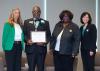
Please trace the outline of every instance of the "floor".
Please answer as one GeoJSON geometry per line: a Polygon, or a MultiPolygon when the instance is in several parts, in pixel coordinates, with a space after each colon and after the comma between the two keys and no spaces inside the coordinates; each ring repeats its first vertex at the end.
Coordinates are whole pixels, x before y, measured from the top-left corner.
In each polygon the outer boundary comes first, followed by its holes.
{"type": "MultiPolygon", "coordinates": [[[[79,53],[78,58],[78,60],[77,71],[83,71],[81,58],[79,53]]],[[[45,71],[54,71],[54,67],[46,67],[45,71]]],[[[28,71],[27,68],[28,70],[27,66],[25,67],[24,68],[23,66],[22,71],[28,71]]],[[[3,68],[4,67],[0,66],[0,71],[7,71],[6,70],[6,68],[3,70],[3,68]]],[[[1,63],[0,65],[2,65],[1,63]]]]}

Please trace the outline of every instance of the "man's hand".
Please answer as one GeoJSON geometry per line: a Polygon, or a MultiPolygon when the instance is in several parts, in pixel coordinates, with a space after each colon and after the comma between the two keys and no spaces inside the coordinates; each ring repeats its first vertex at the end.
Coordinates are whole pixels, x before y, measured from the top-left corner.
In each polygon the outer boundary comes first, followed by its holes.
{"type": "Polygon", "coordinates": [[[27,43],[28,45],[32,45],[33,41],[32,43],[32,40],[28,40],[27,43]]]}

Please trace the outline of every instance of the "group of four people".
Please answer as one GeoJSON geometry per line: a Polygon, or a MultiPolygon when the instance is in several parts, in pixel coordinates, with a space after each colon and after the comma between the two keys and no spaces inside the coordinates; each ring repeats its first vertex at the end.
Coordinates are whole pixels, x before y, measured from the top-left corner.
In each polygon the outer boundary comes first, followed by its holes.
{"type": "Polygon", "coordinates": [[[59,16],[60,20],[55,26],[55,27],[51,36],[51,34],[49,24],[49,22],[41,18],[40,19],[41,11],[41,10],[39,6],[35,5],[32,10],[32,13],[33,17],[24,21],[24,25],[21,18],[21,14],[19,8],[17,8],[13,9],[8,20],[4,25],[3,33],[2,38],[2,46],[5,53],[5,58],[7,66],[7,71],[21,71],[21,63],[22,51],[24,47],[25,46],[25,50],[27,58],[29,68],[28,71],[35,71],[35,67],[37,67],[37,70],[40,71],[44,71],[45,59],[47,51],[47,45],[50,41],[50,53],[53,54],[54,63],[55,71],[73,71],[73,62],[79,51],[80,40],[81,42],[81,54],[83,63],[84,71],[94,71],[94,61],[96,50],[96,45],[97,31],[95,25],[93,24],[92,23],[91,15],[87,12],[82,13],[80,20],[83,25],[82,25],[80,29],[79,28],[72,20],[73,19],[73,15],[71,11],[67,10],[63,10],[59,16]],[[45,31],[46,33],[46,43],[40,43],[32,42],[31,36],[31,32],[33,31],[45,31]],[[34,23],[37,21],[38,21],[38,23],[34,23]],[[24,44],[25,42],[25,45],[24,44]]]}

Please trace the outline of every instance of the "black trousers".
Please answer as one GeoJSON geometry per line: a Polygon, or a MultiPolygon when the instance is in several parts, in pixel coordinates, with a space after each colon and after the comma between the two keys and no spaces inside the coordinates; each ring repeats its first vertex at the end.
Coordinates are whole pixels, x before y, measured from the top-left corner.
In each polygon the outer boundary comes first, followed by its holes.
{"type": "MultiPolygon", "coordinates": [[[[46,53],[47,52],[47,48],[43,46],[38,46],[37,44],[34,48],[34,46],[30,46],[30,49],[32,47],[33,48],[33,52],[31,53],[26,53],[27,57],[28,63],[29,68],[28,71],[35,71],[36,66],[37,68],[37,70],[40,71],[44,71],[44,66],[46,53]]],[[[28,46],[28,48],[29,48],[29,47],[28,46]]]]}
{"type": "Polygon", "coordinates": [[[83,65],[83,71],[94,71],[95,58],[95,51],[93,56],[90,56],[90,51],[89,50],[81,49],[81,54],[83,65]]]}
{"type": "Polygon", "coordinates": [[[22,47],[21,43],[18,44],[14,43],[13,48],[12,50],[8,51],[6,49],[5,54],[5,58],[7,66],[7,71],[21,71],[21,59],[22,51],[22,47]]]}
{"type": "Polygon", "coordinates": [[[73,71],[73,62],[74,58],[70,55],[66,55],[58,54],[60,53],[55,51],[53,54],[54,58],[55,71],[73,71]]]}

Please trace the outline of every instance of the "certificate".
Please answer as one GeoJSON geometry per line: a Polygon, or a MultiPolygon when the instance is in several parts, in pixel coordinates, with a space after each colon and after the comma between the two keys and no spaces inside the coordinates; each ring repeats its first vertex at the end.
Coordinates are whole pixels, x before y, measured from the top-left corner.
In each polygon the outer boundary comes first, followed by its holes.
{"type": "Polygon", "coordinates": [[[46,32],[42,31],[32,31],[31,34],[31,39],[33,43],[39,43],[40,42],[45,43],[46,41],[46,32]]]}

